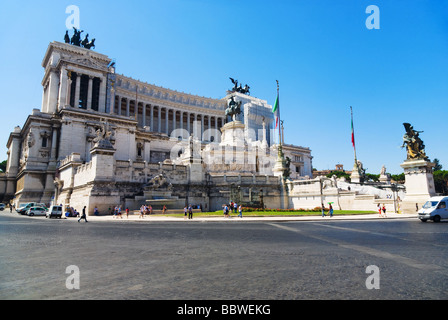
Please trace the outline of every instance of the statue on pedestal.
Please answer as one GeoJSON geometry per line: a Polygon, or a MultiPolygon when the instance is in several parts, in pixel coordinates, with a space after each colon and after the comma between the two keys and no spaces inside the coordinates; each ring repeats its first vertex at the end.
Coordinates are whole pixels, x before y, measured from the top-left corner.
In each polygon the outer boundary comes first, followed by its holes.
{"type": "Polygon", "coordinates": [[[88,39],[89,33],[85,36],[84,40],[81,40],[81,33],[85,31],[82,30],[78,30],[77,28],[73,27],[74,31],[74,35],[70,38],[68,34],[68,29],[65,34],[64,39],[65,43],[70,44],[88,49],[95,48],[95,38],[90,41],[88,39]]]}
{"type": "Polygon", "coordinates": [[[241,87],[241,83],[238,87],[238,80],[234,80],[233,78],[229,78],[232,82],[234,85],[231,91],[229,92],[238,92],[244,94],[250,95],[250,87],[246,84],[243,89],[242,85],[241,87]]]}
{"type": "Polygon", "coordinates": [[[419,134],[424,131],[417,131],[413,129],[413,126],[408,123],[403,123],[404,127],[405,127],[406,133],[403,137],[403,145],[400,147],[403,148],[406,146],[407,150],[407,160],[429,160],[425,153],[425,146],[422,140],[420,139],[419,134]]]}
{"type": "Polygon", "coordinates": [[[234,99],[234,96],[231,96],[228,102],[228,106],[226,110],[225,109],[225,114],[226,116],[230,115],[233,121],[234,119],[235,121],[234,116],[237,115],[241,114],[241,101],[236,102],[234,99]]]}

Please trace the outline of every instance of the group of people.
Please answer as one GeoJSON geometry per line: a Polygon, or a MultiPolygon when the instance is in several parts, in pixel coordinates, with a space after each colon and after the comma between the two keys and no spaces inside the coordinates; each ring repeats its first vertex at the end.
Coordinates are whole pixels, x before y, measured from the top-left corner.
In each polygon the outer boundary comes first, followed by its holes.
{"type": "Polygon", "coordinates": [[[230,204],[224,204],[223,207],[223,213],[225,217],[230,218],[230,214],[232,211],[236,214],[238,209],[238,217],[242,218],[242,205],[238,205],[235,201],[234,203],[232,200],[230,204]]]}
{"type": "Polygon", "coordinates": [[[386,208],[384,203],[382,207],[379,203],[378,205],[377,208],[378,206],[379,217],[386,217],[386,208]]]}
{"type": "MultiPolygon", "coordinates": [[[[333,215],[333,213],[334,211],[331,203],[329,203],[329,214],[331,218],[333,215]]],[[[322,217],[323,217],[327,216],[325,214],[325,207],[322,203],[322,217]]]]}
{"type": "MultiPolygon", "coordinates": [[[[117,218],[118,219],[119,217],[122,218],[122,207],[120,206],[115,206],[111,213],[111,209],[109,207],[109,213],[113,215],[113,218],[117,218]]],[[[128,219],[129,213],[129,208],[127,208],[125,210],[126,216],[128,219]]]]}
{"type": "Polygon", "coordinates": [[[139,218],[143,218],[146,216],[144,215],[149,215],[153,213],[153,209],[151,205],[142,205],[140,208],[140,213],[139,218]]]}
{"type": "Polygon", "coordinates": [[[188,219],[192,219],[193,217],[193,206],[190,204],[189,206],[185,206],[184,209],[184,219],[187,219],[187,213],[188,215],[188,219]]]}

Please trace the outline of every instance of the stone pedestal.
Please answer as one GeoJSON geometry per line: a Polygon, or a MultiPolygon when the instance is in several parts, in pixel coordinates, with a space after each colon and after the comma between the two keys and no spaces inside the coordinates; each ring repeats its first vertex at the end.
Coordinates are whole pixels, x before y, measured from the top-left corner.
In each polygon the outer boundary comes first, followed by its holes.
{"type": "Polygon", "coordinates": [[[204,172],[202,164],[201,151],[201,145],[200,141],[190,136],[189,140],[189,144],[184,153],[181,157],[181,163],[188,167],[188,179],[189,183],[202,183],[204,180],[204,172]]]}
{"type": "Polygon", "coordinates": [[[240,146],[244,146],[245,140],[245,125],[240,121],[236,120],[225,124],[221,129],[222,133],[221,140],[221,145],[240,146]]]}
{"type": "Polygon", "coordinates": [[[433,172],[434,163],[424,160],[405,160],[400,166],[404,169],[405,179],[406,195],[402,202],[401,209],[403,213],[417,213],[417,208],[421,208],[424,203],[431,197],[435,195],[435,188],[432,170],[433,172]]]}
{"type": "Polygon", "coordinates": [[[351,182],[354,183],[360,183],[362,182],[362,178],[359,172],[359,169],[356,163],[355,163],[353,167],[352,172],[350,178],[351,182]]]}

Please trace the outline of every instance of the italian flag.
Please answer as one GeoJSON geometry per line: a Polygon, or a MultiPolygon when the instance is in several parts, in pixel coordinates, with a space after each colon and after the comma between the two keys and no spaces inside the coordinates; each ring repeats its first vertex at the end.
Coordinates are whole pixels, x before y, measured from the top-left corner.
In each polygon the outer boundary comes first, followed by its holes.
{"type": "Polygon", "coordinates": [[[354,133],[353,118],[352,116],[351,123],[351,139],[353,146],[354,148],[355,146],[355,142],[354,133]]]}
{"type": "Polygon", "coordinates": [[[275,123],[275,128],[277,128],[279,121],[279,96],[277,93],[277,97],[273,108],[272,111],[274,113],[276,124],[275,123]]]}
{"type": "Polygon", "coordinates": [[[354,133],[353,116],[353,112],[352,107],[350,107],[351,113],[351,139],[353,147],[355,148],[355,140],[354,133]]]}

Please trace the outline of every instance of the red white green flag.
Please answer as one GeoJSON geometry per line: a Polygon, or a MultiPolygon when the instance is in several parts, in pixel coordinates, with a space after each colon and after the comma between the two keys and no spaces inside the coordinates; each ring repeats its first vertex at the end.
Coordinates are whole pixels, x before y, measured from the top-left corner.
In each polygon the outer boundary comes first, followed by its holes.
{"type": "Polygon", "coordinates": [[[350,107],[351,109],[351,139],[353,147],[355,148],[355,141],[354,132],[353,117],[352,107],[350,107]]]}
{"type": "Polygon", "coordinates": [[[273,108],[272,111],[274,113],[275,119],[275,127],[276,129],[279,123],[279,94],[277,94],[277,97],[273,108]]]}

